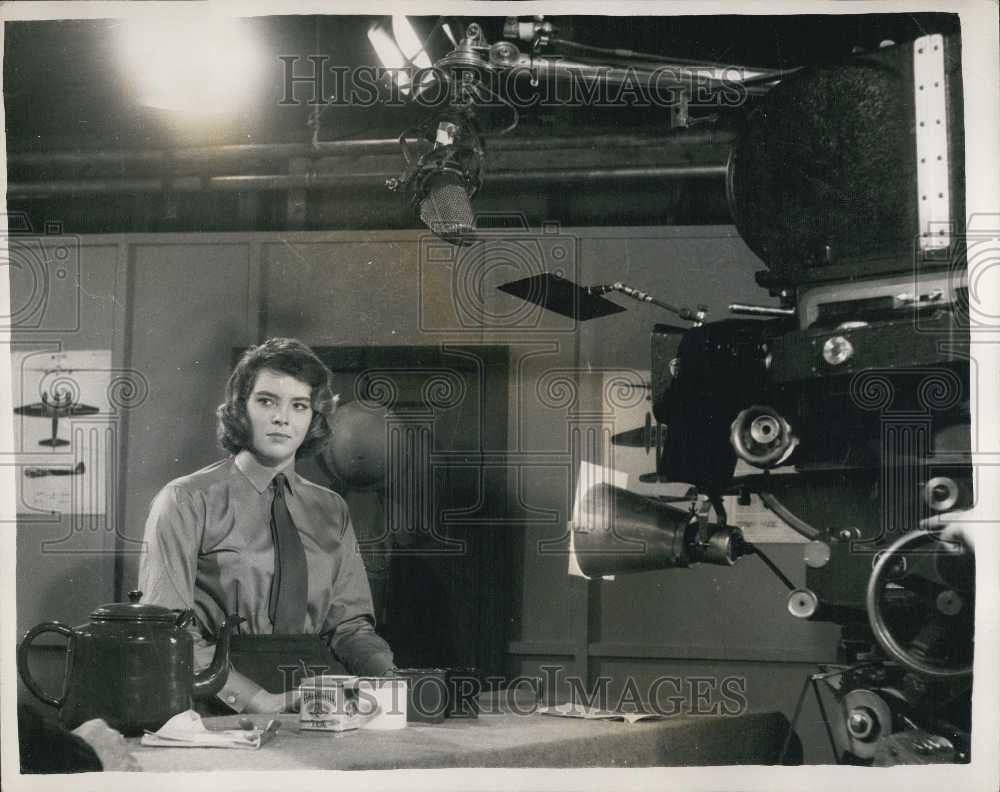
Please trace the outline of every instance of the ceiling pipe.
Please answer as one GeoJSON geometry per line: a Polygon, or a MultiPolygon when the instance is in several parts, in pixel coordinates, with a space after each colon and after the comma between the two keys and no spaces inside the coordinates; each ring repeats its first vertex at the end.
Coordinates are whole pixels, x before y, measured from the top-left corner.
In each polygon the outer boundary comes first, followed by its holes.
{"type": "Polygon", "coordinates": [[[554,79],[563,80],[582,79],[589,80],[591,85],[601,83],[605,86],[635,85],[637,82],[648,89],[684,91],[689,94],[700,89],[725,89],[739,91],[741,96],[763,96],[773,87],[769,83],[778,79],[784,72],[772,69],[756,70],[741,66],[727,66],[719,64],[692,65],[666,62],[633,61],[619,65],[613,65],[574,60],[561,56],[557,58],[540,58],[522,53],[512,67],[513,72],[530,75],[535,79],[549,80],[554,79]]]}
{"type": "MultiPolygon", "coordinates": [[[[171,149],[150,149],[94,150],[34,152],[8,152],[11,165],[29,167],[76,166],[131,163],[151,165],[184,162],[240,161],[257,159],[272,160],[358,155],[396,154],[401,146],[397,138],[327,141],[316,143],[279,143],[220,145],[171,149]]],[[[734,133],[723,130],[701,130],[685,130],[657,135],[596,135],[572,137],[549,137],[542,135],[530,138],[487,137],[487,147],[492,151],[527,151],[592,148],[597,149],[719,145],[732,143],[734,133]]]]}
{"type": "Polygon", "coordinates": [[[569,168],[516,171],[510,170],[487,172],[485,179],[487,183],[519,183],[523,182],[570,183],[595,181],[709,178],[725,178],[728,168],[727,164],[713,164],[709,165],[670,165],[631,167],[585,168],[569,168]]]}
{"type": "MultiPolygon", "coordinates": [[[[296,189],[322,189],[338,187],[362,187],[383,188],[387,179],[396,173],[361,173],[250,174],[202,177],[190,176],[167,178],[147,177],[139,178],[64,180],[40,182],[13,182],[8,184],[8,195],[23,198],[104,194],[280,191],[296,189]]],[[[500,170],[486,173],[486,183],[506,184],[517,183],[573,183],[622,180],[663,180],[697,178],[725,178],[727,164],[711,165],[683,165],[601,168],[579,168],[500,170]]]]}

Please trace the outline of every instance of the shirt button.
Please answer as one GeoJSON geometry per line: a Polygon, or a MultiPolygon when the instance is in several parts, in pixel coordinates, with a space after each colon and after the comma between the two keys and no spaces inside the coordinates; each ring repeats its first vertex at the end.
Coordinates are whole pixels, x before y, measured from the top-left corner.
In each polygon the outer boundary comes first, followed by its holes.
{"type": "Polygon", "coordinates": [[[234,695],[229,695],[226,700],[227,700],[227,703],[231,704],[235,704],[238,698],[234,695]]]}

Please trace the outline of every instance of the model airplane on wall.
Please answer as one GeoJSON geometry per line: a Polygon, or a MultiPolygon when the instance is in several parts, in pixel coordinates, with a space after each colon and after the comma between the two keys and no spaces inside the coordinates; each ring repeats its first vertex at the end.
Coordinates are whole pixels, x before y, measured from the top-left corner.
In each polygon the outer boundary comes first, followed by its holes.
{"type": "Polygon", "coordinates": [[[41,402],[14,408],[14,414],[51,419],[51,437],[39,441],[39,445],[55,448],[70,445],[69,441],[58,437],[58,422],[60,418],[75,417],[98,414],[101,410],[97,407],[73,401],[72,395],[67,392],[57,393],[50,399],[47,391],[42,393],[41,402]]]}
{"type": "Polygon", "coordinates": [[[29,478],[39,478],[51,476],[57,477],[77,475],[81,475],[85,473],[85,466],[83,462],[79,462],[74,468],[54,467],[48,467],[38,466],[25,468],[24,475],[29,478]]]}

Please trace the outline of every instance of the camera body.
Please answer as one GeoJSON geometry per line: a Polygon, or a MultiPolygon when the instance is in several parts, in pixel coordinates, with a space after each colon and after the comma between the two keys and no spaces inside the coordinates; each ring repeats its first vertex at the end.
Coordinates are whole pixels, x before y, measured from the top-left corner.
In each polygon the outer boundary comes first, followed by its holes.
{"type": "Polygon", "coordinates": [[[792,592],[787,605],[793,616],[842,624],[839,659],[847,666],[830,686],[843,712],[832,720],[838,749],[853,761],[873,762],[889,736],[907,742],[918,725],[950,746],[941,762],[967,759],[971,672],[973,564],[943,576],[933,560],[919,579],[911,573],[941,550],[920,531],[925,518],[967,508],[973,504],[970,425],[970,315],[967,262],[975,243],[965,232],[960,65],[957,39],[933,35],[826,68],[805,69],[785,79],[751,111],[731,154],[728,182],[730,207],[740,235],[768,267],[755,280],[779,305],[684,329],[655,325],[651,338],[653,414],[668,429],[656,463],[659,480],[689,482],[716,504],[724,494],[754,492],[804,538],[805,587],[792,592]],[[938,600],[920,602],[927,580],[939,588],[938,600]],[[951,596],[960,597],[965,613],[945,607],[951,596]],[[757,472],[735,477],[738,459],[757,472]]]}
{"type": "MultiPolygon", "coordinates": [[[[806,69],[783,80],[750,113],[730,159],[728,182],[731,211],[741,236],[768,266],[755,279],[780,305],[785,315],[766,318],[734,317],[693,327],[677,339],[678,328],[657,324],[652,333],[652,395],[654,416],[669,429],[657,466],[661,479],[689,482],[713,497],[740,485],[778,495],[824,541],[877,549],[916,527],[922,517],[971,506],[969,387],[969,305],[964,238],[955,230],[964,213],[964,192],[960,70],[957,39],[934,35],[825,68],[806,69]],[[931,184],[950,200],[931,213],[920,208],[931,184]],[[933,149],[922,146],[919,131],[927,122],[942,129],[933,149]],[[738,458],[763,473],[733,482],[738,458]],[[938,85],[937,99],[930,108],[920,105],[931,86],[938,85]],[[921,64],[936,52],[934,65],[921,64]],[[789,475],[766,474],[778,468],[789,475]]],[[[839,585],[828,572],[811,573],[822,602],[864,611],[864,587],[839,585]]]]}

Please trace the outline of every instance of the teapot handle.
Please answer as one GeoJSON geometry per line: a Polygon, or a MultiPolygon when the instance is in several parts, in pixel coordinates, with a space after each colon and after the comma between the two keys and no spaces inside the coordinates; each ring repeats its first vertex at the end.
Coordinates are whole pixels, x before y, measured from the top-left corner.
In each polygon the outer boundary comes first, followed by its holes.
{"type": "MultiPolygon", "coordinates": [[[[28,663],[28,651],[33,640],[41,634],[47,632],[55,632],[66,636],[69,640],[70,659],[72,656],[72,647],[76,634],[72,628],[60,622],[45,622],[34,627],[25,634],[18,648],[17,659],[17,666],[19,674],[27,688],[42,701],[57,708],[61,707],[66,697],[66,688],[65,677],[62,695],[57,699],[44,693],[31,675],[28,663]]],[[[66,679],[71,672],[71,668],[67,668],[66,679]]]]}

